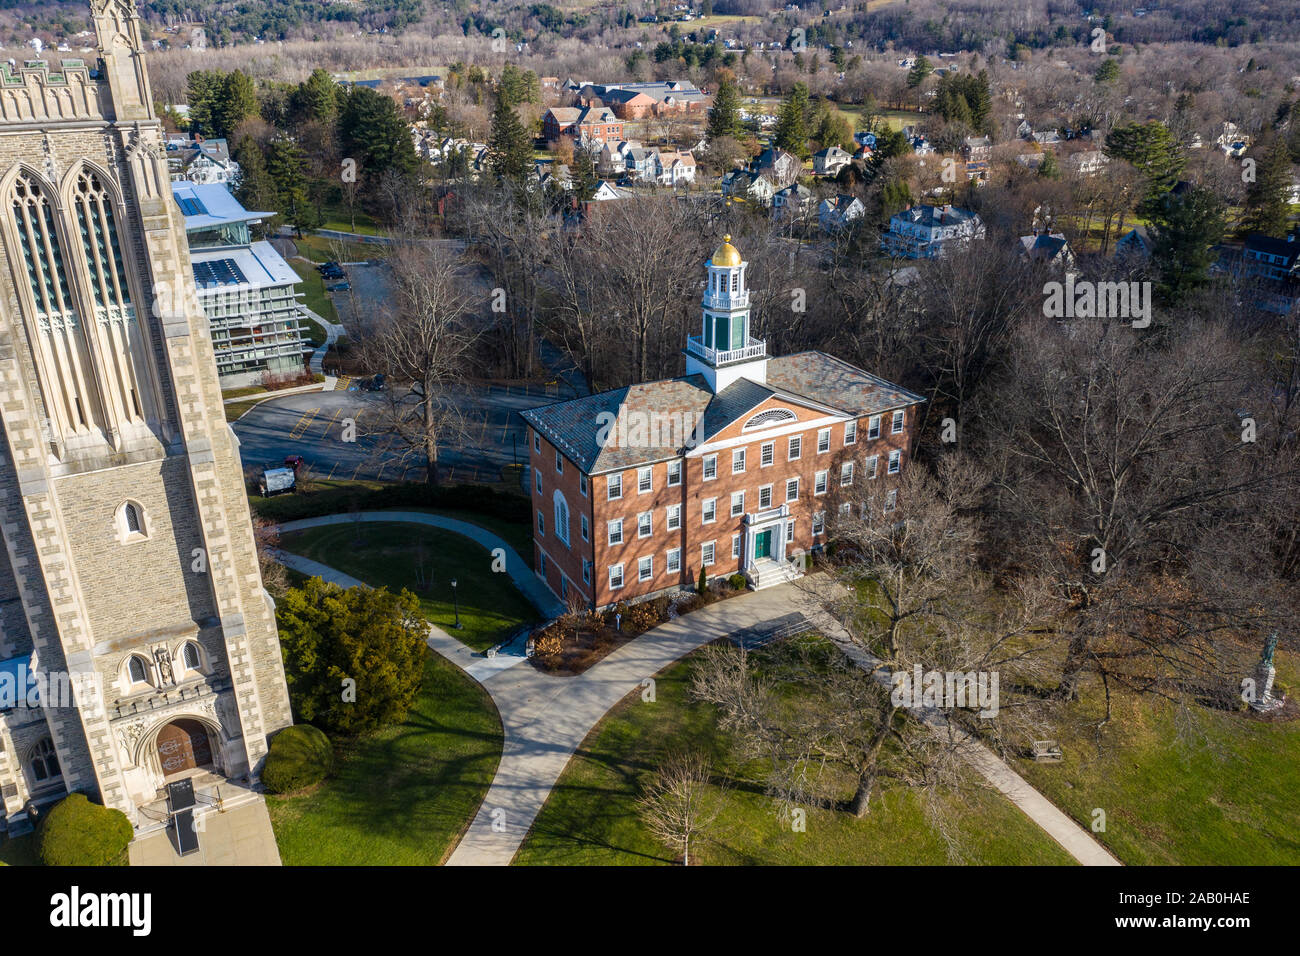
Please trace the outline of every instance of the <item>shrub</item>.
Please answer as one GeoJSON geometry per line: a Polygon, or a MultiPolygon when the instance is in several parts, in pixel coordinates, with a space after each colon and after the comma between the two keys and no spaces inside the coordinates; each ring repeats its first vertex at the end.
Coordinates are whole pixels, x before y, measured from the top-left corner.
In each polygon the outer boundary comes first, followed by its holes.
{"type": "Polygon", "coordinates": [[[288,687],[296,718],[335,733],[356,735],[404,721],[423,680],[428,626],[415,595],[404,589],[397,595],[385,589],[343,588],[312,577],[299,588],[290,588],[277,604],[276,613],[288,687]]]}
{"type": "Polygon", "coordinates": [[[133,828],[125,814],[118,810],[93,803],[82,793],[72,793],[50,810],[40,829],[40,858],[48,866],[105,866],[113,862],[129,844],[133,836],[133,828]]]}
{"type": "Polygon", "coordinates": [[[708,583],[705,569],[701,566],[697,586],[697,593],[701,595],[707,594],[708,590],[708,583]]]}
{"type": "Polygon", "coordinates": [[[729,582],[733,590],[739,591],[744,590],[747,584],[747,580],[744,574],[739,572],[730,576],[729,582]]]}
{"type": "Polygon", "coordinates": [[[282,729],[273,739],[261,775],[263,783],[274,793],[287,793],[305,788],[320,782],[332,772],[334,761],[333,748],[327,736],[319,729],[307,724],[299,724],[282,729]]]}

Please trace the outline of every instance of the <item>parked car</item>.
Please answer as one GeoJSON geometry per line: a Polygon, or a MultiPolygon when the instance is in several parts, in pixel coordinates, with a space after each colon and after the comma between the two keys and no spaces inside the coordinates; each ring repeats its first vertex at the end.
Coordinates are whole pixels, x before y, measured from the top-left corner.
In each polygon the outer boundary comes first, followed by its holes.
{"type": "Polygon", "coordinates": [[[383,373],[378,373],[373,376],[365,380],[361,384],[361,389],[368,391],[383,391],[386,387],[386,377],[383,373]]]}
{"type": "Polygon", "coordinates": [[[330,270],[336,270],[340,268],[339,264],[335,261],[330,261],[316,265],[318,270],[323,273],[330,270]]]}
{"type": "Polygon", "coordinates": [[[332,292],[345,292],[350,291],[350,282],[344,281],[327,286],[325,291],[332,292]]]}
{"type": "Polygon", "coordinates": [[[289,455],[284,460],[284,467],[292,470],[297,473],[305,463],[303,457],[299,455],[289,455]]]}

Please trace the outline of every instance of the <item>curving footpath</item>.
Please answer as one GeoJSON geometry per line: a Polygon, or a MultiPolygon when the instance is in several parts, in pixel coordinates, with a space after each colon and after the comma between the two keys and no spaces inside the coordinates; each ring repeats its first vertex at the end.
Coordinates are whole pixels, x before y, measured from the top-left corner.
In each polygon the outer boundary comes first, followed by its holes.
{"type": "MultiPolygon", "coordinates": [[[[640,690],[647,706],[653,706],[653,676],[701,646],[743,630],[769,627],[799,610],[865,669],[873,670],[873,661],[823,608],[808,578],[794,582],[730,598],[649,630],[577,676],[552,676],[530,667],[514,667],[525,658],[514,656],[485,657],[431,624],[427,643],[480,682],[494,700],[503,724],[503,752],[490,790],[446,865],[509,865],[575,750],[607,712],[634,690],[640,690]]],[[[1120,865],[1105,848],[990,751],[974,742],[965,756],[974,768],[1083,865],[1120,865]]],[[[564,608],[504,540],[477,525],[423,512],[361,511],[359,520],[425,524],[464,535],[490,549],[505,548],[509,574],[527,597],[548,617],[557,616],[564,608]]],[[[365,583],[319,563],[281,550],[275,557],[289,567],[351,588],[365,583]]],[[[288,531],[358,520],[358,515],[348,514],[286,522],[279,530],[288,531]]]]}

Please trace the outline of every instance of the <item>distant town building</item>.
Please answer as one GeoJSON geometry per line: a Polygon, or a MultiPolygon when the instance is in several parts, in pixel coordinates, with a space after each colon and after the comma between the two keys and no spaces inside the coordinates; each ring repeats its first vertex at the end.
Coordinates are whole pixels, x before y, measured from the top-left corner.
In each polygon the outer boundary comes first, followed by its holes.
{"type": "Polygon", "coordinates": [[[977,238],[982,240],[986,233],[985,225],[976,213],[948,205],[940,206],[918,205],[892,216],[888,231],[882,235],[882,248],[887,254],[908,258],[933,258],[943,254],[950,248],[977,238]]]}

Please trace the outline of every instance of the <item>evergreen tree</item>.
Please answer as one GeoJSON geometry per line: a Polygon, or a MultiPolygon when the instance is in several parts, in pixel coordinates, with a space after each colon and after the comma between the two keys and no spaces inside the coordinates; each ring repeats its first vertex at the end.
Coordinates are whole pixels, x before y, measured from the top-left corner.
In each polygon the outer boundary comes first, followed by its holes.
{"type": "Polygon", "coordinates": [[[1119,78],[1120,74],[1118,63],[1114,58],[1107,58],[1101,64],[1094,73],[1094,81],[1099,84],[1108,84],[1112,83],[1119,78]]]}
{"type": "Polygon", "coordinates": [[[1140,213],[1149,217],[1157,211],[1163,198],[1177,183],[1186,161],[1178,144],[1169,129],[1157,120],[1141,124],[1136,123],[1114,128],[1106,137],[1105,150],[1108,155],[1127,161],[1142,174],[1146,182],[1145,194],[1138,208],[1140,213]]]}
{"type": "Polygon", "coordinates": [[[804,83],[796,83],[780,109],[777,125],[774,133],[773,146],[791,153],[801,159],[806,159],[810,154],[807,142],[809,135],[808,124],[811,111],[808,88],[804,83]]]}
{"type": "Polygon", "coordinates": [[[340,94],[338,85],[327,71],[317,67],[304,82],[295,90],[294,103],[295,111],[302,117],[324,123],[332,122],[338,114],[340,94]]]}
{"type": "Polygon", "coordinates": [[[226,75],[211,107],[211,126],[216,135],[222,137],[232,137],[240,124],[251,117],[258,115],[259,107],[255,86],[252,78],[240,71],[236,70],[226,75]]]}
{"type": "Polygon", "coordinates": [[[356,159],[368,172],[371,182],[377,182],[381,174],[391,169],[405,175],[413,174],[419,165],[407,121],[392,98],[366,87],[355,86],[346,94],[339,119],[339,129],[344,155],[356,159]]]}
{"type": "Polygon", "coordinates": [[[525,186],[533,161],[533,152],[531,138],[508,100],[498,96],[492,118],[488,149],[488,167],[494,177],[499,181],[510,183],[521,189],[525,186]]]}
{"type": "Polygon", "coordinates": [[[914,89],[918,88],[933,71],[933,68],[926,57],[922,55],[917,57],[913,67],[908,73],[907,82],[908,87],[914,89]]]}
{"type": "Polygon", "coordinates": [[[191,131],[205,137],[214,135],[212,111],[223,83],[224,74],[216,70],[191,71],[187,76],[187,100],[189,107],[189,126],[191,131]]]}
{"type": "Polygon", "coordinates": [[[505,98],[509,105],[513,108],[525,102],[537,102],[540,98],[540,82],[535,72],[521,70],[513,64],[508,63],[503,66],[497,85],[498,96],[505,98]]]}
{"type": "Polygon", "coordinates": [[[574,166],[572,172],[573,192],[579,201],[588,201],[594,196],[599,183],[592,152],[579,144],[574,151],[574,166]]]}
{"type": "Polygon", "coordinates": [[[1039,176],[1050,179],[1059,179],[1062,175],[1054,153],[1050,150],[1046,150],[1037,171],[1039,176]]]}
{"type": "MultiPolygon", "coordinates": [[[[270,175],[262,150],[252,138],[245,133],[231,152],[232,157],[239,167],[239,175],[234,195],[246,209],[259,211],[278,212],[279,202],[276,185],[270,175]]],[[[278,228],[281,218],[278,214],[268,220],[264,219],[258,228],[263,236],[272,235],[278,228]]]]}
{"type": "Polygon", "coordinates": [[[1179,195],[1167,194],[1158,203],[1151,220],[1150,231],[1152,242],[1151,260],[1159,279],[1159,292],[1167,302],[1179,302],[1190,292],[1208,282],[1210,268],[1216,257],[1211,248],[1223,239],[1227,226],[1224,202],[1211,191],[1200,187],[1191,187],[1179,195]]]}
{"type": "Polygon", "coordinates": [[[1248,184],[1245,199],[1245,212],[1242,225],[1245,230],[1279,238],[1286,236],[1290,214],[1288,195],[1291,184],[1291,163],[1287,144],[1278,138],[1257,162],[1254,182],[1248,184]]]}
{"type": "Polygon", "coordinates": [[[266,169],[275,189],[276,207],[295,227],[299,236],[318,225],[318,217],[310,201],[306,163],[305,158],[296,143],[287,136],[278,136],[268,145],[266,157],[266,169]]]}
{"type": "Polygon", "coordinates": [[[719,85],[710,111],[707,129],[709,143],[726,136],[736,137],[741,131],[739,90],[734,81],[724,76],[719,85]]]}

